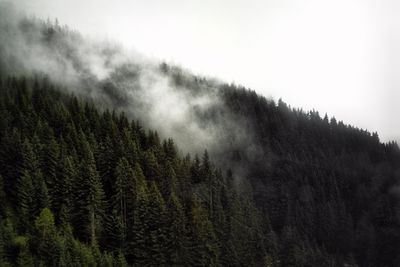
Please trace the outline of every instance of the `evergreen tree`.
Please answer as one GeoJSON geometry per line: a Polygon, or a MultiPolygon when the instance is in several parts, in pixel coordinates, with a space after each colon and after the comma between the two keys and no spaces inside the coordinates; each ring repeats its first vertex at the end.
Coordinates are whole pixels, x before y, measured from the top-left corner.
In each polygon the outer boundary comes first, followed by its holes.
{"type": "Polygon", "coordinates": [[[59,253],[56,238],[56,231],[54,219],[54,215],[52,213],[48,208],[44,208],[36,219],[35,221],[35,225],[37,237],[37,245],[35,249],[38,251],[39,258],[48,266],[55,265],[59,261],[57,257],[58,257],[59,253]]]}
{"type": "Polygon", "coordinates": [[[29,230],[31,227],[31,223],[33,219],[33,215],[34,213],[33,209],[34,205],[33,206],[34,189],[32,183],[32,179],[28,171],[25,171],[19,179],[18,184],[18,210],[20,214],[20,219],[23,230],[29,230]]]}
{"type": "Polygon", "coordinates": [[[63,214],[64,223],[69,222],[71,214],[70,214],[73,207],[73,197],[72,199],[73,191],[73,186],[76,181],[77,177],[76,168],[71,157],[69,156],[62,156],[58,165],[57,170],[57,178],[54,190],[55,192],[53,202],[53,206],[55,213],[61,217],[61,214],[63,214]]]}
{"type": "Polygon", "coordinates": [[[127,259],[131,262],[135,262],[135,264],[140,265],[146,264],[146,262],[150,256],[148,251],[149,233],[149,229],[147,224],[148,204],[148,191],[147,184],[139,164],[136,164],[134,172],[137,183],[136,182],[134,208],[130,214],[132,225],[128,230],[128,238],[127,259]]]}
{"type": "Polygon", "coordinates": [[[186,237],[188,231],[186,228],[187,223],[184,211],[179,199],[173,192],[169,196],[167,208],[168,206],[169,222],[169,229],[167,229],[167,237],[169,241],[168,258],[167,265],[174,266],[180,266],[189,264],[190,260],[188,256],[187,246],[189,241],[186,237]]]}
{"type": "Polygon", "coordinates": [[[176,174],[172,164],[170,161],[167,161],[164,168],[163,173],[163,177],[161,181],[160,182],[160,189],[163,196],[166,197],[174,193],[176,194],[178,191],[178,182],[176,174]]]}
{"type": "Polygon", "coordinates": [[[206,213],[197,199],[193,199],[192,202],[190,228],[192,232],[191,235],[191,261],[190,265],[195,266],[214,266],[218,264],[219,252],[213,227],[206,213]]]}
{"type": "Polygon", "coordinates": [[[125,158],[121,158],[116,168],[115,175],[116,179],[115,184],[115,194],[113,198],[113,208],[117,211],[117,215],[121,222],[123,230],[123,237],[121,241],[121,250],[124,246],[126,237],[128,218],[128,209],[134,208],[131,206],[133,203],[131,191],[133,189],[134,191],[134,184],[135,184],[133,171],[130,166],[129,162],[125,158]]]}
{"type": "Polygon", "coordinates": [[[0,218],[2,218],[6,216],[7,203],[6,202],[6,195],[4,189],[4,181],[2,176],[0,173],[0,218]]]}
{"type": "Polygon", "coordinates": [[[34,264],[34,260],[31,254],[28,249],[28,248],[25,247],[21,249],[16,260],[16,266],[21,267],[31,267],[35,266],[34,264]]]}
{"type": "Polygon", "coordinates": [[[169,240],[167,235],[168,231],[168,224],[166,215],[166,206],[164,200],[161,195],[155,182],[154,181],[149,184],[148,211],[146,217],[146,224],[148,227],[149,240],[148,245],[148,249],[151,256],[148,260],[150,265],[158,266],[162,266],[166,264],[168,253],[169,253],[168,248],[170,247],[169,240]]]}
{"type": "Polygon", "coordinates": [[[74,212],[74,219],[75,229],[79,230],[83,238],[89,241],[93,246],[97,246],[97,238],[101,231],[101,225],[104,214],[104,194],[101,181],[97,171],[95,161],[90,147],[83,134],[82,147],[83,158],[80,167],[79,177],[76,185],[74,202],[75,202],[76,209],[74,212]]]}

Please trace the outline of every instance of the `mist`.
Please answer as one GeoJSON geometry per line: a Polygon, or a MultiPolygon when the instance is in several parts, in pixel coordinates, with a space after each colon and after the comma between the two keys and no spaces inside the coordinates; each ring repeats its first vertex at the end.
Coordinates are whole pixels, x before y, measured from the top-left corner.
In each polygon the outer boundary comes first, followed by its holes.
{"type": "MultiPolygon", "coordinates": [[[[9,3],[2,3],[0,10],[0,67],[2,72],[12,75],[27,74],[33,75],[41,74],[62,85],[65,90],[94,101],[103,109],[112,109],[126,114],[131,120],[138,120],[147,129],[155,129],[162,138],[173,138],[182,153],[201,154],[207,149],[212,159],[216,160],[221,168],[230,166],[237,177],[247,176],[248,164],[268,166],[275,156],[265,146],[259,144],[263,138],[253,136],[257,125],[253,125],[245,116],[231,112],[221,96],[221,90],[226,84],[217,79],[210,78],[206,79],[187,70],[143,55],[132,49],[127,49],[121,44],[100,38],[87,37],[55,20],[46,21],[33,17],[25,11],[9,3]],[[236,151],[241,151],[241,159],[237,161],[232,159],[236,151]]],[[[393,129],[392,136],[398,128],[397,122],[382,122],[388,128],[393,129]]],[[[397,97],[396,85],[393,84],[392,96],[389,101],[396,101],[397,97]]],[[[390,113],[396,112],[395,105],[389,105],[390,113]]],[[[364,115],[374,119],[378,114],[369,113],[364,115]]],[[[379,97],[376,104],[380,107],[379,97]]]]}
{"type": "Polygon", "coordinates": [[[189,1],[174,0],[166,1],[118,0],[111,2],[103,0],[71,1],[55,0],[14,0],[21,8],[44,18],[56,18],[89,36],[104,36],[120,42],[126,47],[135,47],[144,54],[176,63],[203,75],[213,75],[225,81],[247,86],[267,97],[280,98],[294,106],[308,110],[314,109],[359,127],[378,132],[381,139],[387,142],[400,136],[400,127],[394,115],[399,113],[398,81],[399,43],[398,15],[400,6],[396,0],[341,0],[337,1],[321,0],[286,0],[216,1],[189,1]]]}
{"type": "MultiPolygon", "coordinates": [[[[201,154],[207,149],[211,157],[218,160],[221,167],[230,162],[230,158],[226,155],[227,151],[237,149],[244,151],[245,156],[255,161],[265,154],[252,137],[252,127],[243,117],[230,113],[220,97],[220,88],[223,82],[213,79],[204,80],[179,67],[167,65],[144,56],[135,51],[125,49],[120,45],[109,41],[87,38],[56,21],[45,21],[32,17],[11,5],[2,3],[0,10],[0,65],[2,72],[11,75],[27,74],[34,75],[41,74],[62,85],[68,93],[73,93],[100,104],[100,107],[123,112],[132,120],[138,120],[147,129],[156,129],[162,138],[173,138],[182,153],[201,154]]],[[[245,172],[244,167],[237,164],[233,166],[236,175],[242,176],[245,172]]]]}

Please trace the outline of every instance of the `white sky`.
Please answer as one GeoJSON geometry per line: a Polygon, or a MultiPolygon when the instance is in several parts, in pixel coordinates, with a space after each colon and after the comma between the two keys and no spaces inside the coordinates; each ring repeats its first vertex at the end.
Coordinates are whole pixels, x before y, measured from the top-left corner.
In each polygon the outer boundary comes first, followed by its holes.
{"type": "Polygon", "coordinates": [[[114,39],[129,48],[134,48],[143,54],[173,62],[200,74],[209,75],[249,87],[266,96],[271,96],[277,99],[281,97],[291,106],[317,110],[359,127],[378,132],[384,141],[400,137],[400,104],[400,52],[400,5],[394,0],[191,0],[17,0],[27,12],[45,18],[58,18],[60,22],[86,34],[114,39]]]}

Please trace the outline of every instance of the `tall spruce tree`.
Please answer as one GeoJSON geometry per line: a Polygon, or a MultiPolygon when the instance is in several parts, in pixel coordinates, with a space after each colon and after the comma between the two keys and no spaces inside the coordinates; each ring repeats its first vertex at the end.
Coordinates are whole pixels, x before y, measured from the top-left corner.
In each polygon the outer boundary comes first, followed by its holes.
{"type": "Polygon", "coordinates": [[[79,176],[75,191],[75,197],[74,201],[77,209],[74,212],[74,221],[77,229],[85,240],[90,241],[92,246],[97,246],[97,239],[101,232],[102,222],[104,215],[104,207],[105,209],[103,186],[100,180],[93,154],[91,150],[90,146],[83,133],[81,133],[82,139],[82,152],[83,157],[80,166],[79,176]]]}

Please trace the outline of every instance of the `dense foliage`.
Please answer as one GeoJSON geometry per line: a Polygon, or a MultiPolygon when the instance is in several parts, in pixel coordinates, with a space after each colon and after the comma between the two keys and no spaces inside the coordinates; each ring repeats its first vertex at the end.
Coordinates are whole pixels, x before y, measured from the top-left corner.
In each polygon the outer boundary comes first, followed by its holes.
{"type": "Polygon", "coordinates": [[[0,254],[2,265],[33,266],[122,266],[128,264],[139,266],[172,266],[261,265],[267,258],[267,245],[276,246],[275,242],[267,242],[267,234],[273,235],[272,231],[264,224],[250,199],[236,193],[233,187],[232,174],[222,175],[210,161],[206,151],[202,157],[180,157],[172,139],[161,141],[156,132],[145,132],[138,123],[128,121],[124,115],[108,111],[100,112],[91,104],[62,94],[46,79],[35,80],[8,78],[1,82],[0,97],[1,184],[0,193],[0,254]]]}
{"type": "Polygon", "coordinates": [[[395,142],[384,144],[380,142],[377,134],[358,129],[327,117],[321,118],[317,112],[306,112],[289,108],[284,102],[280,101],[276,104],[261,97],[250,91],[226,86],[223,97],[232,111],[248,118],[259,145],[263,150],[257,160],[249,159],[240,151],[237,161],[245,165],[248,171],[247,176],[254,189],[253,194],[256,205],[263,214],[263,218],[269,218],[272,228],[280,238],[281,263],[285,266],[342,266],[346,264],[356,263],[360,266],[400,266],[400,208],[398,187],[400,180],[400,150],[395,142]],[[318,263],[313,259],[316,251],[324,251],[330,255],[330,263],[318,263]]]}
{"type": "MultiPolygon", "coordinates": [[[[218,155],[218,160],[228,161],[234,170],[238,170],[251,185],[249,191],[264,221],[268,221],[273,232],[278,238],[277,262],[283,266],[341,266],[345,265],[374,266],[400,266],[400,260],[400,196],[398,191],[400,179],[400,150],[396,142],[381,143],[377,134],[353,127],[326,115],[322,118],[316,111],[307,112],[291,108],[280,99],[277,103],[259,96],[254,92],[239,86],[223,84],[218,89],[219,96],[223,101],[222,105],[228,109],[227,113],[234,114],[237,120],[245,122],[247,136],[251,141],[244,144],[238,143],[223,151],[224,155],[218,155]],[[256,149],[249,150],[248,144],[256,145],[256,149]]],[[[161,66],[174,80],[176,86],[192,90],[199,88],[196,84],[208,82],[186,74],[178,69],[163,65],[161,66]]],[[[238,133],[226,131],[226,140],[233,140],[238,133]]]]}
{"type": "Polygon", "coordinates": [[[56,25],[22,19],[17,31],[7,24],[1,25],[0,54],[0,171],[0,266],[313,266],[400,266],[400,150],[395,142],[381,143],[377,134],[355,128],[333,118],[291,108],[281,101],[268,100],[247,89],[194,76],[176,67],[162,64],[155,71],[130,61],[118,66],[104,79],[97,79],[90,69],[88,58],[102,59],[107,65],[117,53],[114,49],[104,49],[85,58],[83,54],[95,51],[92,46],[86,47],[82,36],[56,25]],[[167,80],[165,95],[175,93],[197,103],[198,96],[218,99],[204,110],[198,105],[184,107],[195,110],[188,114],[202,132],[190,136],[197,147],[206,130],[218,128],[217,132],[210,133],[218,145],[205,145],[203,155],[184,156],[171,139],[161,140],[156,131],[149,130],[131,118],[140,119],[145,124],[148,101],[141,99],[151,83],[139,83],[149,73],[154,79],[167,80]],[[54,80],[39,76],[32,79],[31,73],[47,73],[54,80]],[[24,49],[13,51],[20,43],[24,49]],[[59,77],[67,73],[65,81],[59,77]]]}
{"type": "Polygon", "coordinates": [[[306,113],[290,110],[281,100],[278,105],[259,97],[250,91],[226,87],[221,92],[232,109],[259,123],[258,135],[263,137],[263,156],[252,161],[241,151],[232,152],[232,161],[248,168],[247,177],[249,182],[234,180],[230,170],[224,175],[211,163],[207,151],[200,157],[181,157],[172,139],[161,141],[156,131],[145,132],[137,122],[130,122],[123,113],[119,114],[107,110],[100,112],[93,104],[62,93],[59,88],[46,79],[6,78],[1,81],[0,100],[1,182],[0,256],[4,265],[117,266],[128,264],[143,266],[181,265],[192,266],[339,266],[344,265],[377,266],[396,266],[399,259],[397,255],[400,242],[398,216],[398,169],[399,151],[395,143],[381,144],[376,135],[318,117],[317,113],[306,113]]]}

